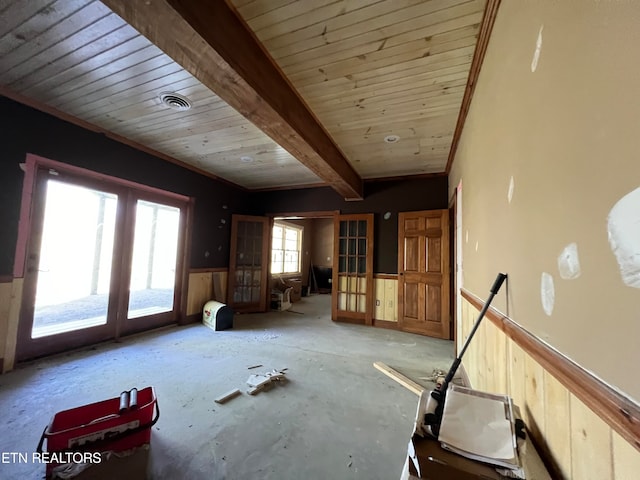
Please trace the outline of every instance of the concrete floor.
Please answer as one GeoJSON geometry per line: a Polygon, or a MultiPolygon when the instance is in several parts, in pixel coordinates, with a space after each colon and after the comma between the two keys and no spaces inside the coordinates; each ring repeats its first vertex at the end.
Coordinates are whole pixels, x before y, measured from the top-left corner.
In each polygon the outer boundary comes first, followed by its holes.
{"type": "MultiPolygon", "coordinates": [[[[16,370],[0,377],[0,452],[34,452],[43,429],[56,412],[113,397],[132,387],[155,386],[161,417],[152,431],[147,477],[152,479],[279,480],[351,479],[388,480],[400,478],[417,405],[417,396],[373,368],[372,363],[380,360],[431,389],[432,383],[418,379],[430,375],[435,367],[447,371],[453,360],[453,343],[391,330],[339,323],[330,321],[330,295],[307,296],[293,306],[292,311],[236,316],[233,330],[215,332],[199,324],[168,328],[125,339],[122,343],[109,343],[19,366],[16,370]],[[215,404],[214,398],[234,388],[244,391],[249,374],[285,368],[288,382],[253,396],[244,393],[223,405],[215,404]],[[247,366],[261,364],[265,367],[249,370],[247,366]]],[[[39,479],[44,477],[44,466],[36,463],[0,463],[0,479],[39,479]]],[[[121,480],[132,478],[123,472],[121,480]]]]}

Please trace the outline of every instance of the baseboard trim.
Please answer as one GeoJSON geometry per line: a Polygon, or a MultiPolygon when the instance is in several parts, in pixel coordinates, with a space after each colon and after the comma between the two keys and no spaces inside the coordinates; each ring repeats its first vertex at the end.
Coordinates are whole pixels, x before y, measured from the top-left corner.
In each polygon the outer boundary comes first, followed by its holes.
{"type": "Polygon", "coordinates": [[[202,314],[200,313],[194,313],[196,314],[187,315],[181,325],[183,325],[200,322],[202,318],[202,314]]]}
{"type": "Polygon", "coordinates": [[[460,377],[462,381],[462,383],[464,387],[471,388],[471,384],[470,379],[466,370],[464,366],[465,365],[461,363],[459,366],[458,371],[460,373],[460,377]]]}
{"type": "MultiPolygon", "coordinates": [[[[493,307],[489,307],[486,316],[503,332],[560,382],[573,394],[621,436],[640,451],[640,405],[620,393],[568,358],[542,341],[493,307]]],[[[462,297],[479,310],[484,306],[484,301],[465,289],[460,289],[462,297]]]]}
{"type": "Polygon", "coordinates": [[[225,267],[213,267],[209,268],[190,268],[188,272],[191,274],[194,273],[208,273],[223,272],[227,272],[229,268],[225,267]]]}
{"type": "Polygon", "coordinates": [[[375,274],[374,275],[374,279],[384,279],[397,280],[398,278],[398,274],[391,274],[381,273],[377,273],[375,274]]]}
{"type": "Polygon", "coordinates": [[[336,322],[362,325],[366,325],[366,323],[365,319],[350,318],[344,317],[339,317],[335,320],[336,322]]]}
{"type": "Polygon", "coordinates": [[[399,330],[398,323],[399,322],[392,321],[373,319],[373,325],[374,327],[390,329],[397,330],[399,330]]]}

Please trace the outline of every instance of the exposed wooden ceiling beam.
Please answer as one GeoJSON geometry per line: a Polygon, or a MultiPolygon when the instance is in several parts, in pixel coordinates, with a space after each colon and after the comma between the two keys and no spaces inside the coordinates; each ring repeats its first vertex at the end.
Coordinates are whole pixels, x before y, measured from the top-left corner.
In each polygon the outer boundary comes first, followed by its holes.
{"type": "Polygon", "coordinates": [[[264,132],[348,200],[363,199],[363,181],[251,32],[224,0],[203,1],[199,0],[101,0],[105,4],[221,98],[264,132]]]}

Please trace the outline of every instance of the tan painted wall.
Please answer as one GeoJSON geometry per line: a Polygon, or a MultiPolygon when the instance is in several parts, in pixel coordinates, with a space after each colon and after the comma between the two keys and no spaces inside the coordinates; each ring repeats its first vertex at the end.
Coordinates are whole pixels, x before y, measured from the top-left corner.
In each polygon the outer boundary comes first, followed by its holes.
{"type": "Polygon", "coordinates": [[[0,311],[0,331],[3,335],[0,338],[0,349],[4,359],[2,373],[12,370],[14,366],[17,346],[18,327],[22,297],[24,279],[20,278],[14,278],[12,283],[3,284],[2,291],[2,301],[3,305],[0,311]],[[6,297],[8,292],[8,306],[4,304],[6,297]],[[5,326],[2,328],[3,322],[5,326]]]}
{"type": "MultiPolygon", "coordinates": [[[[538,0],[534,1],[502,1],[450,178],[451,193],[462,180],[463,286],[483,299],[499,270],[509,274],[508,288],[501,292],[494,305],[525,328],[636,401],[640,401],[640,383],[634,369],[640,364],[640,289],[625,285],[608,237],[608,214],[618,200],[640,187],[640,80],[640,2],[615,1],[611,2],[538,0]],[[558,258],[566,245],[576,242],[582,275],[572,281],[560,277],[558,258]],[[541,281],[544,271],[554,279],[555,304],[549,315],[543,310],[541,281]],[[541,28],[542,39],[537,69],[532,73],[532,61],[541,28]],[[511,176],[514,180],[512,201],[507,200],[511,176]]],[[[636,202],[626,226],[640,220],[640,202],[636,202]]],[[[487,368],[497,367],[504,358],[501,353],[486,360],[487,368]]],[[[530,405],[537,419],[546,410],[542,401],[530,405]]],[[[628,240],[638,248],[640,235],[628,240]]]]}
{"type": "MultiPolygon", "coordinates": [[[[539,448],[552,459],[558,478],[588,480],[631,480],[637,478],[640,467],[640,453],[614,431],[514,342],[505,335],[489,320],[485,318],[478,329],[463,358],[463,364],[473,388],[489,392],[509,394],[520,408],[524,419],[539,448]]],[[[459,340],[459,347],[470,332],[479,312],[475,307],[463,299],[461,328],[462,336],[459,340]]]]}

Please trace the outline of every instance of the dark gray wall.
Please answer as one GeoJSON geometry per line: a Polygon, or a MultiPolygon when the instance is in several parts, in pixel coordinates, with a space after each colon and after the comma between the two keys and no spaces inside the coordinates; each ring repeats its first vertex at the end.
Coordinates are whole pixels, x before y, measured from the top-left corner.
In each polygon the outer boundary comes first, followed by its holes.
{"type": "Polygon", "coordinates": [[[18,165],[24,161],[27,153],[78,166],[102,173],[189,196],[195,198],[194,226],[192,236],[190,268],[228,267],[229,249],[230,219],[232,213],[252,213],[249,194],[245,191],[214,180],[107,138],[101,134],[95,133],[0,96],[0,110],[2,117],[0,168],[0,276],[12,273],[16,244],[23,178],[23,174],[18,165]]]}
{"type": "Polygon", "coordinates": [[[361,201],[345,201],[331,189],[327,187],[265,192],[254,195],[253,202],[262,208],[262,213],[275,213],[338,210],[343,214],[358,213],[374,213],[374,272],[379,273],[397,273],[398,223],[398,212],[439,209],[448,208],[448,185],[446,176],[433,177],[405,180],[365,182],[365,199],[361,201]],[[390,211],[391,217],[384,221],[383,214],[390,211]]]}

